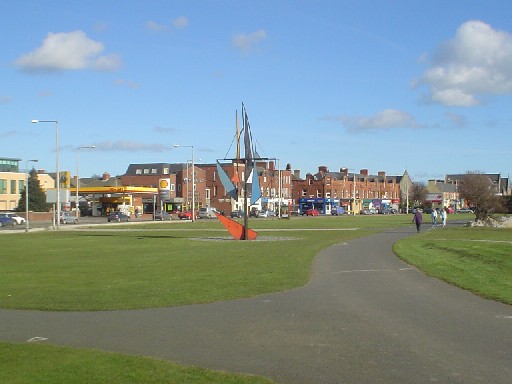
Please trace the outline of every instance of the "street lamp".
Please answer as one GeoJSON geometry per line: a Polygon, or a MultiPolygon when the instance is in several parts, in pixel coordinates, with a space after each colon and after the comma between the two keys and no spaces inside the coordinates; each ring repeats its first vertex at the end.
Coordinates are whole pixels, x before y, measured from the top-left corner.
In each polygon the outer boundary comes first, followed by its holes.
{"type": "Polygon", "coordinates": [[[174,148],[184,147],[187,148],[191,148],[192,158],[192,220],[194,223],[195,219],[195,178],[194,173],[195,169],[194,160],[194,146],[192,145],[180,145],[176,144],[175,143],[174,148]]]}
{"type": "Polygon", "coordinates": [[[26,224],[25,232],[29,232],[29,191],[28,184],[29,180],[28,163],[31,162],[38,162],[38,160],[33,159],[35,160],[27,160],[25,169],[26,171],[25,195],[25,214],[26,212],[25,219],[25,226],[26,224]]]}
{"type": "Polygon", "coordinates": [[[77,147],[77,160],[76,181],[76,190],[75,211],[75,216],[78,221],[79,215],[79,182],[80,184],[79,177],[79,155],[80,149],[93,149],[96,147],[93,145],[91,146],[81,146],[77,147]]]}
{"type": "Polygon", "coordinates": [[[58,138],[59,126],[59,122],[55,120],[32,120],[32,123],[36,124],[37,123],[55,123],[56,129],[56,180],[57,186],[56,209],[56,213],[57,229],[60,229],[60,209],[61,211],[60,202],[60,184],[59,161],[59,143],[58,138]]]}

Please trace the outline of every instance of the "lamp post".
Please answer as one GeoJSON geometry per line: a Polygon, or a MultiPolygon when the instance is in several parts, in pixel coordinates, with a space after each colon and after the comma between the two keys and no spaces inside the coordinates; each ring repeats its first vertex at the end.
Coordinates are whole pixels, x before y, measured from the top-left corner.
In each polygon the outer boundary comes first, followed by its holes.
{"type": "Polygon", "coordinates": [[[56,209],[56,213],[57,229],[60,229],[60,209],[61,211],[60,202],[60,183],[59,160],[59,143],[58,138],[59,126],[59,122],[55,120],[32,120],[32,123],[36,124],[37,123],[55,123],[56,131],[56,182],[57,186],[56,209]]]}
{"type": "Polygon", "coordinates": [[[77,160],[76,181],[76,191],[75,212],[75,216],[78,221],[79,215],[79,182],[80,184],[79,177],[79,155],[80,149],[93,149],[96,147],[93,145],[91,146],[81,146],[77,147],[77,160]]]}
{"type": "Polygon", "coordinates": [[[25,167],[26,173],[25,194],[25,214],[26,212],[25,223],[26,227],[25,230],[26,234],[29,230],[29,191],[28,184],[29,180],[28,163],[31,162],[37,162],[39,161],[34,159],[32,160],[27,160],[26,163],[26,169],[25,167]]]}
{"type": "Polygon", "coordinates": [[[180,145],[176,144],[175,143],[174,148],[184,147],[187,148],[191,148],[192,158],[192,222],[196,221],[195,220],[195,179],[194,172],[195,174],[194,155],[194,146],[192,145],[180,145]]]}

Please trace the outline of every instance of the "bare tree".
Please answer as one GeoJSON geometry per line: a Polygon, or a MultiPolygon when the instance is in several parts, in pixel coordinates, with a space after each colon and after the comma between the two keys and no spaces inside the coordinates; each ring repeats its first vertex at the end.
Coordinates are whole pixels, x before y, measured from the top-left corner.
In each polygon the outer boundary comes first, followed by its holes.
{"type": "Polygon", "coordinates": [[[459,191],[460,197],[466,200],[469,206],[473,208],[476,216],[476,220],[485,220],[494,212],[499,211],[501,203],[498,196],[495,195],[493,183],[488,176],[480,172],[468,172],[461,180],[459,187],[459,191]]]}
{"type": "Polygon", "coordinates": [[[413,202],[414,202],[414,206],[420,206],[424,205],[426,200],[427,190],[426,186],[422,183],[418,182],[414,182],[413,185],[411,192],[410,190],[410,195],[413,202]]]}

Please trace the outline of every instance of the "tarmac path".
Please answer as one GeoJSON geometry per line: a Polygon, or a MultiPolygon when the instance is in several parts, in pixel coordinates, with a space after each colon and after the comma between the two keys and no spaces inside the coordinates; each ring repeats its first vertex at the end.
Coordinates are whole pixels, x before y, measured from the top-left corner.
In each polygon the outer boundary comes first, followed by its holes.
{"type": "Polygon", "coordinates": [[[54,344],[159,357],[188,365],[267,376],[279,383],[309,384],[360,383],[512,383],[512,307],[482,298],[425,275],[397,258],[392,251],[392,244],[399,239],[414,234],[415,227],[395,229],[330,247],[315,257],[311,281],[302,288],[244,299],[208,304],[130,311],[88,312],[53,312],[0,310],[0,340],[25,343],[31,339],[54,344]]]}

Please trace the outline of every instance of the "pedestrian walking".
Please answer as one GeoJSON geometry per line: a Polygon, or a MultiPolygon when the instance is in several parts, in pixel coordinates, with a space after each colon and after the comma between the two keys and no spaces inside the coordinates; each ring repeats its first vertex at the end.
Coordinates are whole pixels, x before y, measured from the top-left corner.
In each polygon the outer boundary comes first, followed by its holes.
{"type": "Polygon", "coordinates": [[[419,234],[422,221],[422,213],[420,209],[416,209],[412,220],[416,225],[417,231],[419,234]]]}
{"type": "Polygon", "coordinates": [[[444,227],[446,226],[447,214],[446,209],[442,209],[441,211],[441,215],[442,225],[444,227]]]}
{"type": "Polygon", "coordinates": [[[438,214],[436,209],[432,209],[431,216],[432,226],[435,227],[437,223],[437,220],[438,214]]]}

